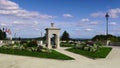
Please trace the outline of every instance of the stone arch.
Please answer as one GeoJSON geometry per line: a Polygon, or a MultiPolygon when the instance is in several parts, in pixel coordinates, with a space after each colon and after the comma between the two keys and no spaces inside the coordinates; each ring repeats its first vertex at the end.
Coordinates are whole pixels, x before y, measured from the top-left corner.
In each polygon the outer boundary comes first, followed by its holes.
{"type": "Polygon", "coordinates": [[[51,23],[51,27],[49,28],[44,29],[46,30],[46,40],[47,46],[50,50],[52,48],[51,39],[51,35],[55,35],[55,42],[54,40],[55,44],[55,48],[59,48],[60,46],[60,39],[59,35],[60,33],[60,29],[55,27],[54,28],[54,23],[51,23]]]}

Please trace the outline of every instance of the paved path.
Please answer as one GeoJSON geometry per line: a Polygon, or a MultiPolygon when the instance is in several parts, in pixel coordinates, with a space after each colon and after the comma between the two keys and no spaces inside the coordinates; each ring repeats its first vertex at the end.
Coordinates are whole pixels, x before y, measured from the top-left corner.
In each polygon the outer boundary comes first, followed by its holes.
{"type": "Polygon", "coordinates": [[[59,51],[65,54],[75,58],[77,60],[62,60],[46,59],[40,58],[30,57],[20,56],[10,55],[4,54],[0,54],[0,68],[120,68],[120,47],[113,47],[113,48],[112,52],[108,55],[106,59],[99,59],[95,60],[84,57],[73,53],[68,52],[63,50],[65,48],[57,49],[57,51],[59,51]]]}

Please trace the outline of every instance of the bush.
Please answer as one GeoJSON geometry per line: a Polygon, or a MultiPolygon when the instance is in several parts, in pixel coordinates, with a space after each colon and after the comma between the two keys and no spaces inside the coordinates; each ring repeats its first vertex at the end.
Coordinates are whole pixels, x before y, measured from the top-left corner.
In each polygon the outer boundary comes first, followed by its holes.
{"type": "Polygon", "coordinates": [[[90,47],[90,52],[96,52],[97,50],[98,49],[94,47],[90,47]]]}
{"type": "Polygon", "coordinates": [[[89,51],[90,47],[86,46],[85,48],[84,46],[84,50],[89,51]]]}
{"type": "Polygon", "coordinates": [[[29,43],[27,41],[23,40],[21,41],[20,42],[21,46],[22,44],[29,43]]]}
{"type": "Polygon", "coordinates": [[[73,43],[65,42],[61,42],[60,45],[62,47],[74,47],[75,45],[73,43]]]}
{"type": "Polygon", "coordinates": [[[84,47],[84,45],[79,45],[81,44],[77,45],[76,46],[75,48],[83,49],[84,47]]]}
{"type": "Polygon", "coordinates": [[[27,47],[37,47],[38,46],[37,41],[30,41],[27,45],[27,47]]]}
{"type": "Polygon", "coordinates": [[[38,46],[37,48],[37,52],[42,52],[43,46],[38,46]]]}
{"type": "Polygon", "coordinates": [[[18,49],[20,48],[16,45],[14,45],[10,48],[14,49],[18,49]]]}

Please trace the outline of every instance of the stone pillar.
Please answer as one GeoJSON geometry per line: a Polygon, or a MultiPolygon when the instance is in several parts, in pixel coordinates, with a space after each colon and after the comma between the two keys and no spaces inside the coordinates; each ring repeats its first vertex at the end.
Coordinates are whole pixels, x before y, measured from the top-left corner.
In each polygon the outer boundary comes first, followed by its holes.
{"type": "Polygon", "coordinates": [[[37,45],[43,45],[43,41],[41,40],[36,42],[39,44],[37,45]]]}
{"type": "Polygon", "coordinates": [[[51,43],[50,34],[48,32],[47,36],[47,40],[46,38],[47,42],[47,46],[50,50],[51,48],[51,43]]]}
{"type": "Polygon", "coordinates": [[[59,48],[60,48],[60,43],[59,40],[60,42],[59,35],[60,34],[57,34],[56,37],[56,47],[59,48]]]}

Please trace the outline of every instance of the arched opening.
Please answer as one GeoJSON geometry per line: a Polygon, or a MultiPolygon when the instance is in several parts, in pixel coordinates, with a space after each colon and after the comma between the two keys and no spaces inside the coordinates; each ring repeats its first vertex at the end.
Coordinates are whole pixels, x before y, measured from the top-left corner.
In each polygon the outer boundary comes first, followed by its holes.
{"type": "Polygon", "coordinates": [[[52,48],[56,48],[57,46],[56,47],[57,42],[56,41],[56,36],[57,38],[56,34],[52,34],[51,39],[51,46],[52,48]]]}

